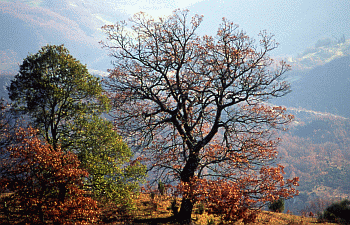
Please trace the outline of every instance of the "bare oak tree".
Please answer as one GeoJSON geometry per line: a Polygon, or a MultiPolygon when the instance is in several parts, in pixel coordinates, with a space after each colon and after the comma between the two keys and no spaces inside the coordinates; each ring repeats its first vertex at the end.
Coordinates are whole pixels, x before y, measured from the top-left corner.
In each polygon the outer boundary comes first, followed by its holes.
{"type": "MultiPolygon", "coordinates": [[[[202,17],[197,15],[189,19],[188,12],[177,10],[173,15],[155,20],[144,13],[135,14],[130,20],[132,27],[125,22],[101,27],[109,37],[103,44],[114,58],[114,69],[110,70],[110,76],[106,81],[113,103],[116,126],[131,146],[139,150],[140,159],[146,161],[150,170],[156,171],[156,175],[164,181],[180,181],[183,199],[178,217],[184,222],[190,222],[194,201],[199,200],[206,200],[212,209],[221,205],[214,198],[213,187],[224,190],[233,189],[241,193],[241,198],[231,198],[242,203],[247,209],[258,208],[267,202],[275,200],[280,196],[289,197],[297,192],[292,186],[297,184],[297,178],[285,182],[282,176],[284,167],[272,165],[277,154],[276,149],[278,139],[273,136],[275,129],[283,128],[294,117],[286,114],[284,108],[270,106],[265,103],[270,97],[281,97],[290,91],[290,87],[283,79],[283,74],[291,68],[284,61],[276,63],[269,57],[269,52],[277,47],[272,36],[262,31],[258,44],[232,23],[224,19],[215,36],[200,36],[195,33],[202,21],[202,17]]],[[[227,194],[221,193],[221,203],[227,194]]],[[[226,220],[236,220],[232,216],[226,220]]]]}

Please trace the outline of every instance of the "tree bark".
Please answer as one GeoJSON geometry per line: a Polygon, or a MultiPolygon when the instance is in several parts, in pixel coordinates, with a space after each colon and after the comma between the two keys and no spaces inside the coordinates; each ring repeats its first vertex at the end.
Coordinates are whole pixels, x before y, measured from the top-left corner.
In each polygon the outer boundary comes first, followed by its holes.
{"type": "MultiPolygon", "coordinates": [[[[197,155],[198,154],[192,153],[189,157],[187,162],[181,174],[181,181],[184,182],[190,182],[190,179],[194,177],[195,172],[198,167],[199,163],[199,159],[197,155]]],[[[191,222],[191,216],[193,208],[193,202],[190,198],[186,197],[183,197],[179,214],[178,215],[178,219],[177,219],[180,223],[181,224],[190,224],[191,222]]]]}
{"type": "Polygon", "coordinates": [[[193,203],[190,199],[183,197],[179,214],[178,215],[177,221],[181,223],[179,224],[191,224],[191,216],[193,208],[193,203]]]}
{"type": "Polygon", "coordinates": [[[192,178],[193,178],[196,170],[198,167],[199,163],[199,159],[197,155],[198,154],[192,153],[189,156],[188,160],[181,173],[180,176],[182,182],[189,182],[191,177],[192,178]]]}

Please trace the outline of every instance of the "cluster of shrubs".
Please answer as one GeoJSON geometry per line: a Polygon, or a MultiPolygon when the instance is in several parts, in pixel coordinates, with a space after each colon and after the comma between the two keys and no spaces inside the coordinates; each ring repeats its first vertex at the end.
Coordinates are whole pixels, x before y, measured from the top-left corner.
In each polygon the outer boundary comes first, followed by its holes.
{"type": "Polygon", "coordinates": [[[346,199],[339,202],[336,202],[332,204],[325,209],[323,213],[320,214],[318,218],[320,222],[328,222],[344,224],[350,224],[350,201],[346,199]]]}
{"type": "Polygon", "coordinates": [[[283,198],[279,198],[279,199],[273,202],[271,202],[269,206],[268,205],[269,210],[274,212],[278,212],[280,213],[284,211],[285,207],[285,200],[283,198]]]}
{"type": "MultiPolygon", "coordinates": [[[[338,202],[335,202],[330,205],[321,213],[319,213],[318,220],[320,222],[327,222],[343,224],[350,224],[350,201],[346,199],[338,202]]],[[[275,212],[283,212],[285,207],[285,201],[283,198],[279,198],[279,199],[275,201],[270,203],[268,207],[269,210],[275,212]]]]}

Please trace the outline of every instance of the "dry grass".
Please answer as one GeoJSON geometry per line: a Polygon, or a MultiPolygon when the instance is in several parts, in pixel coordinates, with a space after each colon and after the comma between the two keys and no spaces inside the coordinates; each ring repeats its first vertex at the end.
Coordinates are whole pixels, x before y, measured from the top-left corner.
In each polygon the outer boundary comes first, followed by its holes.
{"type": "Polygon", "coordinates": [[[283,213],[276,213],[272,212],[262,211],[258,216],[258,218],[255,224],[263,224],[280,225],[284,224],[289,225],[308,225],[315,224],[330,225],[333,223],[319,223],[316,218],[305,217],[301,216],[292,215],[283,213]]]}
{"type": "MultiPolygon", "coordinates": [[[[113,210],[108,210],[111,214],[109,215],[111,220],[101,224],[133,224],[137,225],[150,224],[166,224],[171,225],[176,223],[166,222],[158,222],[163,220],[160,218],[169,218],[173,215],[171,209],[171,203],[173,199],[168,196],[163,196],[155,195],[153,200],[149,194],[141,194],[136,198],[136,203],[137,207],[130,215],[128,222],[122,222],[117,218],[119,213],[113,210]],[[137,223],[134,221],[141,220],[147,220],[148,218],[148,222],[143,222],[137,223]],[[150,221],[159,219],[157,223],[152,222],[150,221]]],[[[333,223],[318,223],[316,218],[304,217],[281,213],[277,213],[262,211],[258,216],[256,222],[251,224],[264,225],[262,224],[275,225],[313,225],[317,224],[322,225],[330,225],[333,223]]],[[[209,224],[208,221],[212,221],[211,225],[212,224],[220,224],[220,218],[212,215],[208,215],[205,211],[201,214],[196,213],[199,205],[196,205],[192,217],[194,224],[199,225],[205,225],[209,224]]],[[[243,222],[237,222],[236,225],[243,225],[243,222]]],[[[178,199],[178,205],[180,205],[180,201],[178,199]]],[[[3,194],[1,197],[5,197],[3,194]]]]}
{"type": "MultiPolygon", "coordinates": [[[[140,194],[137,200],[137,210],[133,211],[134,218],[139,219],[149,219],[164,218],[172,216],[172,213],[170,207],[172,198],[167,196],[155,196],[153,200],[148,194],[140,194]]],[[[262,211],[258,216],[257,220],[254,224],[263,225],[261,224],[276,225],[309,225],[313,224],[326,225],[330,225],[334,223],[319,223],[316,218],[305,217],[287,214],[281,213],[275,213],[266,211],[262,211]]],[[[220,218],[209,215],[205,212],[202,214],[193,213],[192,217],[194,224],[199,225],[207,225],[210,220],[216,224],[220,224],[220,218]]],[[[236,225],[243,225],[243,222],[237,222],[236,225]]],[[[197,204],[194,209],[195,213],[197,209],[197,204]]],[[[171,223],[163,223],[166,224],[173,224],[171,223]]]]}
{"type": "Polygon", "coordinates": [[[134,212],[135,219],[136,218],[140,219],[161,218],[173,216],[170,208],[172,198],[168,196],[163,196],[155,195],[153,200],[149,194],[140,194],[136,200],[137,209],[134,212]]]}

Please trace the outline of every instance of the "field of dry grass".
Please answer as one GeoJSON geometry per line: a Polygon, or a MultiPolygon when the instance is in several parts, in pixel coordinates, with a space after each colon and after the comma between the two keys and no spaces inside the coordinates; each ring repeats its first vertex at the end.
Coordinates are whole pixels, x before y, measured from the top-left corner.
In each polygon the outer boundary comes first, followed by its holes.
{"type": "MultiPolygon", "coordinates": [[[[169,222],[172,215],[171,206],[172,198],[168,196],[163,196],[155,195],[153,199],[149,194],[140,194],[136,200],[136,209],[129,215],[127,224],[143,225],[150,224],[161,224],[174,225],[177,223],[169,222]]],[[[309,225],[313,224],[324,225],[330,225],[333,223],[319,223],[316,218],[304,217],[281,213],[277,213],[262,211],[258,216],[257,220],[254,224],[261,225],[265,224],[272,225],[309,225]]],[[[195,225],[212,225],[220,223],[220,218],[209,214],[204,210],[203,214],[198,213],[199,209],[197,204],[194,209],[194,212],[192,218],[195,225]]],[[[125,222],[120,221],[118,218],[118,212],[111,210],[109,215],[110,219],[106,218],[103,224],[117,225],[118,224],[125,224],[125,222]]],[[[234,224],[237,225],[243,225],[242,221],[234,224]]],[[[178,206],[180,206],[180,202],[178,200],[178,206]]]]}
{"type": "MultiPolygon", "coordinates": [[[[171,208],[170,207],[172,199],[171,197],[163,196],[155,196],[153,200],[150,195],[142,194],[137,198],[137,210],[133,213],[136,220],[143,220],[148,219],[151,224],[151,219],[162,218],[166,218],[172,216],[171,208]]],[[[289,225],[309,225],[313,224],[326,225],[330,225],[333,223],[319,223],[316,218],[304,217],[282,213],[278,213],[263,211],[258,215],[257,221],[253,224],[259,224],[280,225],[284,224],[289,225]]],[[[194,211],[192,218],[195,225],[220,224],[220,218],[209,215],[205,212],[205,210],[203,214],[196,213],[198,210],[198,206],[195,206],[194,211]]],[[[243,225],[243,222],[237,222],[236,225],[243,225]]],[[[134,223],[137,224],[147,224],[147,222],[134,223]]],[[[174,223],[168,222],[164,222],[164,224],[172,224],[174,223]]]]}

